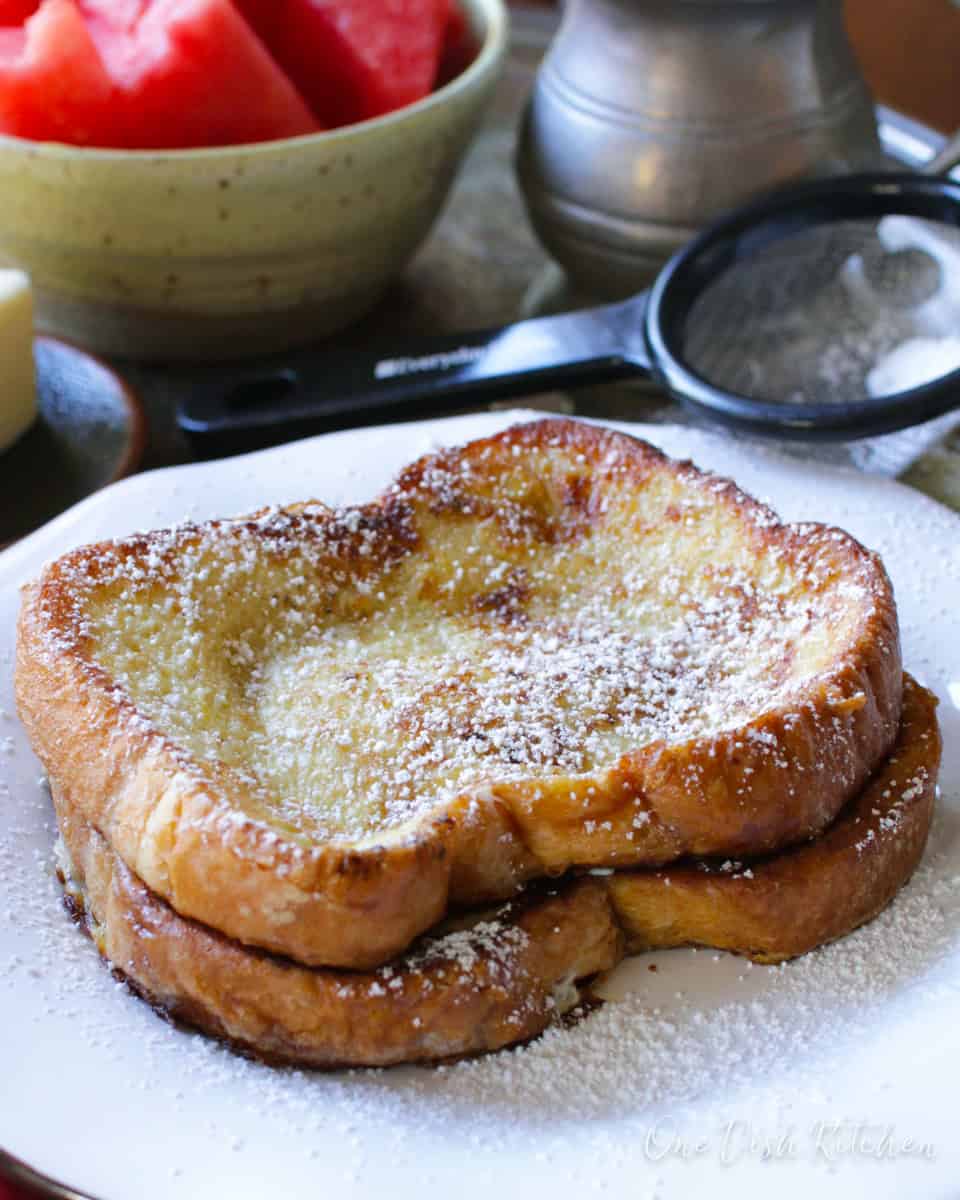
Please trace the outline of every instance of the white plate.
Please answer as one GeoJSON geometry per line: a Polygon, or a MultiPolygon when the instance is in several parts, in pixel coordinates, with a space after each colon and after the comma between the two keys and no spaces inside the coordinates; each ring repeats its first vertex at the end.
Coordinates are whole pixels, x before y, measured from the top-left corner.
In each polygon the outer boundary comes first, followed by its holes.
{"type": "Polygon", "coordinates": [[[186,518],[242,512],[260,505],[314,496],[336,503],[371,497],[401,465],[430,448],[491,432],[523,414],[501,414],[336,434],[241,458],[138,476],[97,494],[0,557],[0,1146],[54,1177],[108,1200],[229,1196],[245,1198],[453,1194],[459,1199],[607,1194],[632,1199],[699,1195],[805,1197],[955,1197],[960,1176],[960,1143],[955,1130],[960,1058],[960,538],[960,519],[912,490],[884,480],[801,463],[684,428],[632,427],[666,449],[731,475],[790,519],[821,519],[844,526],[883,555],[897,588],[908,668],[940,694],[946,753],[940,814],[925,864],[889,912],[847,940],[781,968],[764,968],[709,951],[660,953],[621,966],[608,987],[616,998],[573,1030],[556,1030],[528,1047],[449,1067],[329,1075],[272,1069],[247,1062],[199,1036],[171,1029],[115,982],[62,911],[50,859],[52,822],[38,769],[13,712],[11,677],[18,584],[35,574],[43,560],[81,542],[186,518]]]}

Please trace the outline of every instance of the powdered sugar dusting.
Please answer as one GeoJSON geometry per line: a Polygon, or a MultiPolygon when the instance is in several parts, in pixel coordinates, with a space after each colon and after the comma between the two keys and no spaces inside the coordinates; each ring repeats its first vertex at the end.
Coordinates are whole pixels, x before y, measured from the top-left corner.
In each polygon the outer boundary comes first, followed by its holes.
{"type": "MultiPolygon", "coordinates": [[[[902,1019],[923,998],[957,996],[960,985],[943,983],[942,968],[960,946],[960,874],[950,868],[950,855],[933,853],[892,907],[860,932],[793,963],[752,969],[726,955],[687,951],[656,955],[661,971],[650,978],[640,958],[616,974],[603,990],[614,999],[573,1029],[555,1028],[528,1046],[442,1068],[326,1075],[258,1066],[200,1037],[165,1028],[142,1004],[118,994],[90,948],[59,912],[50,863],[18,857],[16,830],[0,844],[0,862],[18,896],[31,897],[19,924],[31,934],[30,960],[8,960],[0,969],[0,986],[30,978],[37,1020],[56,1013],[71,1019],[80,1047],[130,1076],[130,1088],[157,1086],[174,1115],[199,1105],[215,1115],[216,1129],[229,1130],[220,1097],[227,1092],[236,1111],[257,1116],[262,1138],[282,1137],[301,1156],[332,1127],[351,1131],[358,1168],[385,1136],[403,1162],[412,1163],[418,1139],[443,1135],[451,1121],[461,1122],[483,1146],[534,1143],[544,1149],[567,1130],[611,1117],[640,1122],[668,1106],[704,1104],[719,1092],[730,1098],[740,1086],[766,1086],[780,1103],[823,1095],[821,1068],[854,1029],[866,1037],[881,1010],[890,1019],[902,1019]],[[415,1106],[417,1134],[411,1143],[406,1115],[415,1106]],[[387,1132],[398,1124],[406,1131],[402,1146],[387,1132]],[[175,1084],[167,1067],[178,1064],[175,1084]]],[[[486,950],[503,932],[487,922],[473,936],[458,931],[444,938],[444,948],[463,969],[470,969],[478,935],[486,950]]],[[[934,846],[947,841],[942,820],[934,830],[934,846]]],[[[390,968],[378,972],[384,990],[391,986],[390,968]]]]}
{"type": "Polygon", "coordinates": [[[93,653],[148,722],[206,764],[228,764],[255,814],[320,837],[357,837],[397,824],[476,787],[516,780],[591,776],[614,767],[622,755],[659,741],[668,745],[742,726],[772,707],[804,704],[804,684],[839,661],[875,601],[876,578],[866,559],[837,579],[834,554],[849,548],[841,534],[808,529],[757,542],[755,532],[776,528],[770,513],[716,502],[731,491],[724,481],[660,470],[637,483],[616,447],[598,468],[585,466],[584,455],[553,446],[525,454],[511,475],[496,461],[435,458],[414,483],[400,482],[382,506],[329,512],[317,504],[295,513],[270,511],[253,520],[176,529],[106,550],[71,577],[78,627],[92,641],[93,653]]]}

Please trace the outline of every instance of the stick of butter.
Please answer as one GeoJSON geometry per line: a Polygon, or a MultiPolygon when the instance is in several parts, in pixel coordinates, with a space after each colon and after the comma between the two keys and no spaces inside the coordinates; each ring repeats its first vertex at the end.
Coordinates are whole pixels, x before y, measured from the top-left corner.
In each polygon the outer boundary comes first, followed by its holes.
{"type": "Polygon", "coordinates": [[[6,449],[28,429],[35,418],[37,409],[33,345],[33,310],[32,295],[28,276],[19,270],[0,269],[0,452],[6,449]]]}

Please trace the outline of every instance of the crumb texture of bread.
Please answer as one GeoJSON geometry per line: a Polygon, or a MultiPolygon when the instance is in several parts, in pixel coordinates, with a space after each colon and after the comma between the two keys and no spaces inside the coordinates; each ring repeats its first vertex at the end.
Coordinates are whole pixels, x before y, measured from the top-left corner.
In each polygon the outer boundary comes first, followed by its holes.
{"type": "Polygon", "coordinates": [[[25,592],[18,637],[17,705],[48,775],[146,886],[180,912],[243,942],[311,964],[367,968],[391,959],[453,906],[506,900],[530,879],[579,867],[657,866],[688,855],[741,857],[772,852],[822,832],[889,753],[900,720],[902,672],[895,603],[882,563],[847,534],[822,525],[789,526],[727,482],[622,434],[567,420],[547,419],[420,460],[372,503],[335,512],[318,503],[161,531],[82,548],[54,562],[25,592]]]}
{"type": "Polygon", "coordinates": [[[941,749],[934,696],[907,678],[902,725],[893,752],[866,787],[819,838],[760,860],[699,862],[568,879],[551,886],[534,884],[523,896],[498,908],[445,921],[393,962],[365,972],[310,968],[245,946],[177,913],[138,879],[59,788],[53,793],[63,841],[64,882],[104,957],[135,990],[164,1012],[263,1059],[322,1067],[386,1065],[437,1060],[491,1050],[534,1037],[580,999],[580,982],[615,965],[627,951],[695,944],[740,952],[761,963],[782,961],[846,934],[880,912],[909,878],[922,855],[932,816],[941,749]]]}

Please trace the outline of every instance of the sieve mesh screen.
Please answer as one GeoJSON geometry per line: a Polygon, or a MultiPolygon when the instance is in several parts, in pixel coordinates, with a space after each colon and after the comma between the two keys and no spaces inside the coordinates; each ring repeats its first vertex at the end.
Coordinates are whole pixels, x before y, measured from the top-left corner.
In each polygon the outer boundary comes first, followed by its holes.
{"type": "Polygon", "coordinates": [[[686,321],[683,354],[689,366],[715,386],[755,398],[782,403],[848,403],[910,387],[960,367],[960,229],[912,217],[890,216],[877,220],[840,221],[785,237],[732,266],[714,281],[695,302],[686,321]]]}

